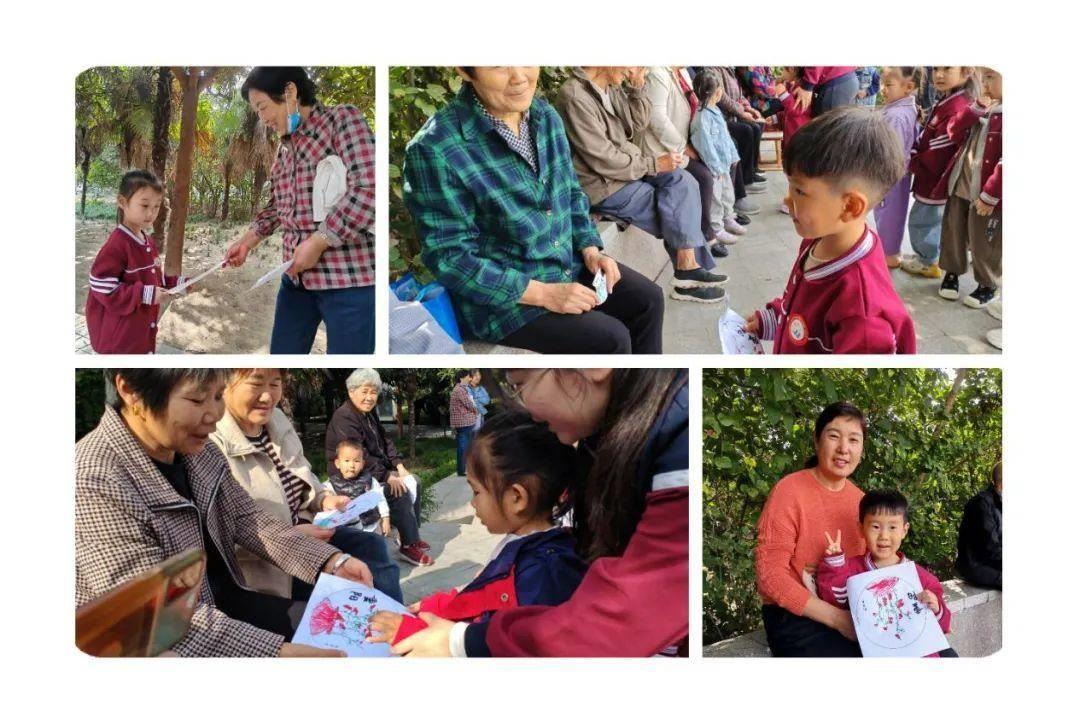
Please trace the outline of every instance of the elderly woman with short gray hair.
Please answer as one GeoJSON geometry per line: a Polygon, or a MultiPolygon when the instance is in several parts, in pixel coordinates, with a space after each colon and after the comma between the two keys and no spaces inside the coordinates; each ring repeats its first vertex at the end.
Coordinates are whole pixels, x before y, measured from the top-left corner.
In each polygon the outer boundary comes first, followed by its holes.
{"type": "Polygon", "coordinates": [[[370,368],[360,368],[350,374],[346,381],[349,399],[335,411],[327,427],[325,445],[328,473],[333,474],[338,472],[334,462],[339,444],[347,440],[359,443],[364,450],[364,470],[381,483],[389,510],[391,524],[398,530],[400,542],[399,552],[404,561],[414,565],[427,566],[434,562],[427,552],[431,547],[419,537],[421,486],[417,479],[415,502],[411,500],[405,481],[410,474],[393,442],[386,433],[376,411],[379,395],[382,389],[382,381],[378,372],[370,368]]]}

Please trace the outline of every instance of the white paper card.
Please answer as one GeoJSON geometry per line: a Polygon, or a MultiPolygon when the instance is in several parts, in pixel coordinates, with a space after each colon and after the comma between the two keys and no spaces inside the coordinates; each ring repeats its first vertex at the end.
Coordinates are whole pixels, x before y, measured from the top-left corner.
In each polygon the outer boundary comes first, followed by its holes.
{"type": "Polygon", "coordinates": [[[599,300],[599,304],[605,303],[608,297],[609,291],[608,293],[606,276],[602,270],[598,270],[595,276],[592,284],[599,300]]]}
{"type": "Polygon", "coordinates": [[[225,267],[225,260],[223,260],[216,265],[202,272],[194,277],[187,279],[185,282],[165,291],[167,293],[173,295],[178,295],[189,287],[215,272],[219,271],[225,267]]]}
{"type": "Polygon", "coordinates": [[[293,261],[290,259],[267,273],[261,277],[250,287],[248,291],[253,290],[279,277],[292,265],[293,261]]]}
{"type": "Polygon", "coordinates": [[[864,657],[922,657],[947,649],[949,645],[932,610],[916,599],[922,588],[914,562],[906,561],[899,564],[851,576],[847,581],[848,601],[860,647],[864,657]]]}
{"type": "Polygon", "coordinates": [[[726,313],[719,321],[719,334],[722,354],[764,354],[764,350],[758,337],[744,330],[745,322],[744,318],[733,310],[728,309],[726,313]]]}
{"type": "Polygon", "coordinates": [[[411,474],[404,478],[404,482],[409,493],[411,502],[415,504],[417,498],[418,482],[416,478],[411,474]]]}
{"type": "Polygon", "coordinates": [[[301,621],[292,639],[293,643],[305,644],[322,648],[330,648],[345,651],[349,657],[389,657],[391,653],[389,644],[366,643],[366,638],[371,634],[369,619],[376,611],[383,610],[411,616],[404,606],[377,590],[343,578],[324,573],[319,575],[301,621]]]}
{"type": "Polygon", "coordinates": [[[362,494],[352,499],[341,512],[337,510],[317,513],[314,517],[313,523],[320,528],[333,528],[348,524],[358,519],[361,514],[378,506],[385,499],[381,487],[362,494]]]}

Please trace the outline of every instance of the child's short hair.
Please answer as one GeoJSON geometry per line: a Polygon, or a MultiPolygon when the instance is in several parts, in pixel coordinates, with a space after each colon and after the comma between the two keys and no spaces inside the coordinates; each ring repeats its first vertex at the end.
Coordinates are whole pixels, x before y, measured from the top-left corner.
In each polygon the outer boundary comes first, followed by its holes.
{"type": "Polygon", "coordinates": [[[351,448],[360,452],[362,459],[364,456],[364,449],[362,443],[354,439],[342,439],[337,445],[335,449],[335,455],[339,457],[343,448],[351,448]]]}
{"type": "Polygon", "coordinates": [[[563,444],[547,426],[535,422],[526,411],[508,410],[499,413],[487,420],[470,445],[466,461],[474,479],[501,501],[503,495],[513,484],[520,484],[528,490],[534,503],[529,515],[545,514],[553,518],[561,513],[560,501],[575,471],[576,452],[573,448],[563,444]]]}
{"type": "Polygon", "coordinates": [[[877,205],[888,191],[904,174],[907,162],[896,134],[881,115],[865,107],[848,106],[831,110],[807,123],[793,135],[783,155],[784,172],[789,176],[796,173],[812,178],[823,178],[838,187],[851,182],[865,183],[869,203],[867,211],[877,205]]]}
{"type": "Polygon", "coordinates": [[[883,77],[888,74],[896,73],[904,80],[910,80],[914,85],[916,93],[920,93],[922,91],[926,75],[924,66],[887,66],[882,68],[879,74],[883,77]]]}
{"type": "MultiPolygon", "coordinates": [[[[150,188],[164,195],[164,187],[157,177],[151,171],[140,169],[134,169],[127,172],[122,176],[117,194],[125,199],[129,199],[138,191],[144,188],[150,188]]],[[[123,223],[123,211],[117,207],[117,223],[123,223]]]]}
{"type": "Polygon", "coordinates": [[[693,77],[692,88],[694,93],[702,105],[708,105],[717,89],[722,86],[723,80],[719,72],[710,67],[704,67],[693,77]]]}
{"type": "Polygon", "coordinates": [[[859,508],[859,519],[861,523],[867,515],[876,514],[902,515],[905,521],[908,522],[908,502],[905,496],[896,490],[873,490],[866,493],[860,501],[859,508]]]}

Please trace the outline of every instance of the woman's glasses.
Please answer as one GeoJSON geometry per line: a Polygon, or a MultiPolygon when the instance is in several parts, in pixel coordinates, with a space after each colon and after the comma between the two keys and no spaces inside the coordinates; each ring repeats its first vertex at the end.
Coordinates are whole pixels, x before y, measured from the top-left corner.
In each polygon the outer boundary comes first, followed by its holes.
{"type": "Polygon", "coordinates": [[[503,379],[500,384],[502,390],[505,397],[522,406],[525,405],[524,401],[525,391],[552,370],[549,368],[542,370],[537,374],[529,379],[519,382],[512,382],[508,377],[503,379]]]}

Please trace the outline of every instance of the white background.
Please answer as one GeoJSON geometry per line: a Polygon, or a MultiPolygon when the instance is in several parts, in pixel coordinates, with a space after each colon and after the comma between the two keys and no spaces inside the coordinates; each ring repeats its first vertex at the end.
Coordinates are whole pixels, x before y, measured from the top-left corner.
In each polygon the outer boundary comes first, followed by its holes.
{"type": "MultiPolygon", "coordinates": [[[[769,1],[636,3],[532,2],[215,2],[148,3],[130,0],[76,4],[24,3],[6,6],[0,26],[0,147],[4,240],[3,319],[4,339],[4,488],[2,638],[6,714],[18,719],[63,716],[81,721],[302,720],[327,717],[356,721],[448,721],[843,720],[862,710],[869,717],[960,720],[1024,715],[1040,718],[1060,711],[1075,676],[1077,506],[1076,441],[1077,277],[1075,104],[1077,69],[1073,24],[1046,2],[1013,3],[1006,13],[998,3],[769,1]],[[73,648],[72,399],[74,367],[104,364],[72,353],[72,194],[74,77],[91,65],[224,64],[375,65],[384,91],[388,65],[509,63],[553,64],[980,64],[1001,69],[1010,98],[1007,234],[1007,350],[1002,357],[923,356],[898,361],[861,358],[824,359],[823,366],[1001,366],[1005,368],[1008,529],[1004,651],[989,659],[950,661],[617,660],[613,661],[116,661],[88,659],[73,648]],[[900,710],[873,708],[900,695],[900,710]]],[[[692,501],[691,649],[700,649],[700,487],[692,501]]],[[[461,358],[390,359],[335,358],[333,366],[460,366],[461,358]]],[[[377,110],[380,210],[386,204],[387,107],[382,95],[377,110]]],[[[630,360],[632,366],[721,366],[719,356],[676,355],[630,360]]],[[[203,356],[188,364],[223,366],[267,364],[264,358],[203,356]]],[[[559,357],[528,363],[587,367],[611,362],[598,357],[559,357]]],[[[700,470],[700,409],[694,409],[692,466],[700,470]]],[[[178,364],[179,359],[109,359],[110,364],[178,364]]],[[[305,367],[324,360],[288,356],[274,364],[305,367]]],[[[378,225],[380,259],[385,259],[386,216],[378,225]]],[[[796,366],[799,361],[767,357],[764,366],[796,366]]],[[[498,366],[511,360],[472,359],[471,366],[498,366]]],[[[700,394],[700,372],[693,371],[693,395],[700,394]]],[[[384,264],[378,269],[380,289],[387,281],[384,264]]],[[[387,349],[382,324],[377,349],[387,349]]]]}

